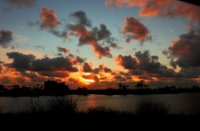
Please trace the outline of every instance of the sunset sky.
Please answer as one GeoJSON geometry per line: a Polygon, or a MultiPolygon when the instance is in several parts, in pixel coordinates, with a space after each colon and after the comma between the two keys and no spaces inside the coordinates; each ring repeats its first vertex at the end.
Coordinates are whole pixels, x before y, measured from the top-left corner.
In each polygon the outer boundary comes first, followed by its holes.
{"type": "Polygon", "coordinates": [[[118,83],[122,82],[132,86],[137,82],[142,80],[149,85],[157,87],[167,85],[188,86],[199,85],[200,77],[200,7],[173,0],[72,0],[0,0],[0,84],[9,85],[17,84],[31,86],[38,84],[42,84],[45,80],[51,79],[65,82],[73,88],[80,86],[92,88],[104,88],[117,87],[118,83]]]}

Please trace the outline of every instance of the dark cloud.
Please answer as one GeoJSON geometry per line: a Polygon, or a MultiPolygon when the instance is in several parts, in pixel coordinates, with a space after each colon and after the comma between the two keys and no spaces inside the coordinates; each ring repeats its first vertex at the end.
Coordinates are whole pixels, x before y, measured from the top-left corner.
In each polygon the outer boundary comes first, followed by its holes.
{"type": "Polygon", "coordinates": [[[112,71],[112,70],[104,65],[99,65],[99,69],[104,72],[107,73],[111,73],[112,71]]]}
{"type": "Polygon", "coordinates": [[[9,67],[14,68],[20,72],[21,72],[22,75],[26,75],[27,74],[26,71],[36,72],[43,76],[56,77],[65,77],[69,76],[69,73],[78,71],[78,70],[75,66],[75,65],[83,63],[85,60],[85,59],[78,57],[73,56],[69,57],[70,56],[64,57],[59,57],[51,58],[47,57],[38,59],[33,55],[29,54],[28,55],[17,52],[9,52],[11,53],[7,53],[8,58],[13,59],[13,61],[9,64],[4,64],[9,67]]]}
{"type": "Polygon", "coordinates": [[[132,80],[132,74],[128,72],[125,72],[122,71],[118,72],[112,72],[113,78],[117,81],[122,81],[126,82],[132,80]]]}
{"type": "Polygon", "coordinates": [[[92,32],[94,36],[97,40],[102,40],[110,37],[111,36],[111,32],[107,29],[106,25],[102,24],[100,24],[100,28],[94,27],[92,31],[92,32]]]}
{"type": "Polygon", "coordinates": [[[122,32],[127,42],[131,41],[133,39],[137,40],[141,42],[143,42],[151,39],[151,36],[149,31],[147,27],[144,25],[138,20],[132,17],[126,17],[124,23],[125,21],[125,25],[122,29],[122,32]]]}
{"type": "Polygon", "coordinates": [[[84,72],[88,72],[96,74],[103,73],[101,72],[108,73],[112,73],[112,70],[104,65],[99,65],[99,67],[94,68],[93,69],[91,65],[86,62],[82,65],[81,71],[84,72]]]}
{"type": "Polygon", "coordinates": [[[71,64],[70,59],[62,57],[51,58],[45,57],[47,58],[38,59],[34,61],[33,61],[31,70],[34,71],[68,71],[73,72],[77,71],[77,68],[73,67],[72,62],[71,64]]]}
{"type": "Polygon", "coordinates": [[[126,82],[127,80],[127,78],[121,75],[114,75],[114,77],[113,78],[118,81],[122,81],[121,82],[123,81],[126,82]]]}
{"type": "MultiPolygon", "coordinates": [[[[105,57],[111,58],[112,56],[112,54],[110,52],[110,47],[114,48],[119,49],[118,45],[115,43],[113,43],[113,37],[111,40],[111,33],[104,24],[100,24],[100,27],[91,27],[91,21],[87,18],[86,13],[82,11],[78,11],[70,14],[71,18],[73,18],[74,22],[74,24],[67,24],[65,29],[62,31],[57,30],[56,28],[58,25],[59,24],[56,13],[51,9],[47,8],[42,8],[40,12],[40,17],[41,23],[40,25],[41,29],[47,28],[49,33],[61,38],[67,39],[72,35],[74,35],[78,37],[79,39],[79,46],[85,45],[89,45],[94,53],[100,58],[105,57]],[[105,46],[103,46],[101,44],[105,42],[109,44],[105,46]]],[[[61,53],[58,55],[62,55],[61,53]]]]}
{"type": "Polygon", "coordinates": [[[94,74],[89,74],[91,75],[83,75],[81,76],[85,79],[91,79],[95,81],[96,82],[100,81],[99,80],[98,76],[94,74]]]}
{"type": "Polygon", "coordinates": [[[114,43],[110,43],[110,47],[114,48],[115,49],[121,49],[123,48],[117,45],[119,44],[114,43]]]}
{"type": "Polygon", "coordinates": [[[9,64],[8,65],[8,66],[16,69],[20,71],[30,70],[32,63],[35,59],[35,56],[33,55],[27,55],[17,52],[9,52],[11,53],[7,53],[7,55],[9,59],[13,59],[13,62],[9,64]]]}
{"type": "Polygon", "coordinates": [[[57,47],[58,51],[62,53],[70,54],[70,50],[62,47],[57,47]]]}
{"type": "Polygon", "coordinates": [[[76,58],[77,63],[82,63],[86,61],[87,59],[86,58],[82,58],[78,56],[76,58]]]}
{"type": "Polygon", "coordinates": [[[108,41],[106,40],[110,39],[111,33],[104,24],[100,24],[100,27],[91,27],[91,22],[87,17],[85,13],[86,12],[81,11],[77,11],[77,12],[71,14],[70,16],[73,18],[74,18],[74,24],[68,24],[67,26],[67,30],[72,31],[72,35],[73,34],[79,37],[79,45],[90,45],[94,53],[100,58],[104,57],[108,57],[110,58],[113,56],[110,54],[110,50],[109,46],[102,46],[102,43],[108,41]]]}
{"type": "Polygon", "coordinates": [[[92,32],[88,31],[86,28],[86,27],[79,25],[70,25],[69,28],[72,31],[79,37],[79,45],[82,45],[89,44],[94,52],[95,52],[98,57],[101,58],[104,56],[111,58],[113,56],[110,54],[110,50],[109,47],[106,46],[106,47],[99,46],[101,45],[99,44],[97,39],[94,36],[93,38],[92,32]]]}
{"type": "Polygon", "coordinates": [[[0,46],[4,48],[8,47],[10,43],[13,39],[13,33],[11,31],[7,30],[0,30],[0,46]]]}
{"type": "Polygon", "coordinates": [[[200,76],[200,67],[190,67],[186,68],[182,68],[179,73],[178,76],[184,78],[199,78],[200,76]]]}
{"type": "Polygon", "coordinates": [[[39,74],[43,76],[53,77],[57,77],[64,78],[69,76],[69,73],[61,71],[53,71],[55,72],[47,71],[40,71],[39,74]]]}
{"type": "Polygon", "coordinates": [[[85,12],[81,11],[76,11],[78,12],[71,13],[70,15],[74,20],[76,24],[84,26],[89,26],[90,28],[91,24],[91,20],[87,18],[87,16],[85,12]]]}
{"type": "Polygon", "coordinates": [[[82,67],[82,72],[92,72],[93,71],[91,66],[90,66],[87,62],[83,64],[82,67]]]}
{"type": "Polygon", "coordinates": [[[3,0],[5,1],[12,5],[16,6],[17,7],[33,7],[35,4],[35,0],[3,0]]]}
{"type": "Polygon", "coordinates": [[[139,64],[139,68],[143,69],[141,70],[152,71],[152,73],[154,69],[156,70],[160,68],[161,67],[161,63],[159,62],[158,61],[159,57],[158,59],[158,56],[151,56],[149,52],[150,51],[145,51],[143,52],[139,51],[135,53],[136,58],[139,64]]]}
{"type": "Polygon", "coordinates": [[[200,67],[200,50],[199,52],[200,46],[200,26],[197,27],[195,26],[187,33],[180,36],[179,35],[179,39],[177,40],[172,41],[172,43],[170,47],[165,51],[165,55],[166,53],[170,59],[171,57],[171,64],[174,68],[177,66],[181,67],[182,68],[196,67],[200,67]]]}
{"type": "Polygon", "coordinates": [[[63,30],[65,31],[59,31],[54,28],[51,28],[49,31],[51,34],[56,36],[57,37],[65,39],[69,39],[69,35],[70,35],[67,31],[63,30]]]}
{"type": "Polygon", "coordinates": [[[115,49],[121,49],[121,47],[117,46],[119,45],[115,43],[115,41],[116,39],[110,36],[112,35],[110,31],[110,30],[107,29],[106,25],[102,24],[100,24],[100,28],[96,27],[93,28],[91,32],[92,32],[93,37],[98,41],[103,41],[103,43],[107,43],[107,45],[115,49]]]}
{"type": "Polygon", "coordinates": [[[107,73],[112,73],[112,70],[104,65],[99,65],[99,67],[93,69],[93,73],[98,74],[102,72],[107,73]]]}
{"type": "Polygon", "coordinates": [[[56,28],[58,26],[59,22],[57,16],[57,15],[52,9],[48,8],[42,8],[40,11],[40,16],[41,26],[40,24],[41,29],[48,28],[52,29],[50,28],[56,28]]]}
{"type": "Polygon", "coordinates": [[[167,68],[166,66],[161,64],[158,60],[159,60],[158,56],[151,56],[149,52],[149,51],[145,50],[147,51],[140,52],[142,51],[139,51],[135,53],[135,57],[130,56],[125,56],[119,55],[115,60],[117,64],[129,70],[129,72],[133,74],[134,75],[141,75],[148,74],[152,76],[167,77],[173,77],[175,76],[175,72],[171,69],[167,68]]]}
{"type": "Polygon", "coordinates": [[[134,57],[133,59],[132,56],[128,55],[129,56],[125,56],[119,55],[119,56],[115,58],[115,60],[116,64],[121,66],[125,68],[126,69],[133,70],[137,68],[137,61],[134,57]]]}
{"type": "MultiPolygon", "coordinates": [[[[48,8],[42,8],[40,12],[40,17],[41,23],[40,25],[41,29],[47,28],[49,33],[50,33],[60,38],[69,39],[71,35],[74,35],[78,37],[79,39],[79,46],[84,45],[89,45],[92,49],[95,54],[100,58],[104,57],[108,57],[111,58],[112,56],[110,53],[110,47],[117,49],[119,49],[118,45],[115,43],[113,43],[113,39],[111,39],[111,33],[104,24],[100,24],[100,27],[91,27],[91,22],[87,17],[86,13],[82,11],[78,11],[70,14],[71,18],[75,21],[72,21],[75,23],[71,24],[67,24],[65,29],[62,31],[57,30],[56,27],[58,26],[59,22],[56,14],[52,9],[48,8]],[[105,42],[109,44],[106,46],[102,46],[102,42],[103,44],[105,42]]],[[[34,25],[35,27],[35,23],[30,25],[34,25]]],[[[38,25],[37,22],[36,25],[38,25]]]]}
{"type": "Polygon", "coordinates": [[[85,62],[86,60],[86,58],[82,58],[78,56],[74,57],[76,56],[70,55],[69,54],[70,62],[73,64],[80,64],[85,62]]]}

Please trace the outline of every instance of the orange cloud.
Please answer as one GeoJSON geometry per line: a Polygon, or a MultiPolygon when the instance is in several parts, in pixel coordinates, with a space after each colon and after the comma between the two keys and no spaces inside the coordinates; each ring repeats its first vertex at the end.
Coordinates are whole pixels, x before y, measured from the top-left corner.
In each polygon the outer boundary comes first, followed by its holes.
{"type": "Polygon", "coordinates": [[[200,19],[200,12],[199,14],[200,10],[200,7],[189,4],[184,3],[180,2],[178,2],[179,4],[178,3],[176,7],[175,7],[173,12],[171,12],[175,14],[173,15],[187,16],[190,20],[195,21],[199,21],[200,19]]]}
{"type": "Polygon", "coordinates": [[[191,20],[194,21],[198,21],[200,18],[200,8],[197,6],[196,6],[182,2],[175,0],[106,0],[106,6],[110,7],[113,6],[125,6],[134,7],[138,7],[140,8],[139,15],[145,17],[150,17],[155,16],[170,17],[181,16],[186,17],[191,20]]]}
{"type": "Polygon", "coordinates": [[[42,29],[44,28],[48,28],[57,27],[59,23],[57,17],[56,13],[51,9],[49,8],[42,8],[40,11],[40,15],[41,25],[40,25],[42,29]]]}
{"type": "Polygon", "coordinates": [[[4,0],[7,2],[15,6],[20,7],[33,7],[35,3],[35,1],[33,0],[4,0]]]}
{"type": "Polygon", "coordinates": [[[122,29],[122,33],[123,33],[126,40],[128,42],[133,39],[135,39],[141,42],[143,42],[147,40],[150,40],[151,38],[150,32],[149,31],[147,27],[141,23],[139,22],[140,21],[132,17],[126,17],[124,21],[125,22],[125,26],[122,29]]]}
{"type": "Polygon", "coordinates": [[[145,4],[149,1],[147,0],[106,0],[106,3],[105,3],[107,7],[116,6],[122,6],[126,5],[133,6],[142,6],[147,5],[145,4]]]}

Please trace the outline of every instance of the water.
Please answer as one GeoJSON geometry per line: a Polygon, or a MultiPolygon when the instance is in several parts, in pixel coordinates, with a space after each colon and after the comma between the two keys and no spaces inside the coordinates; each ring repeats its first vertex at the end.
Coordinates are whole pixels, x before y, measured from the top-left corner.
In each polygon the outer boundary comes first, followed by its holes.
{"type": "MultiPolygon", "coordinates": [[[[71,98],[75,101],[77,101],[77,107],[79,111],[86,111],[91,108],[101,107],[118,111],[133,112],[134,112],[137,107],[138,104],[142,102],[149,101],[154,101],[163,103],[163,104],[169,108],[170,113],[182,113],[189,114],[200,113],[200,93],[185,93],[181,94],[176,94],[144,95],[128,95],[124,96],[118,95],[109,96],[103,95],[90,95],[86,96],[72,95],[65,96],[65,99],[71,99],[71,98]]],[[[54,96],[43,96],[39,97],[0,97],[0,112],[5,112],[3,113],[12,112],[18,112],[23,111],[28,109],[31,101],[37,101],[39,106],[43,106],[45,107],[49,100],[51,100],[55,98],[54,96]]]]}

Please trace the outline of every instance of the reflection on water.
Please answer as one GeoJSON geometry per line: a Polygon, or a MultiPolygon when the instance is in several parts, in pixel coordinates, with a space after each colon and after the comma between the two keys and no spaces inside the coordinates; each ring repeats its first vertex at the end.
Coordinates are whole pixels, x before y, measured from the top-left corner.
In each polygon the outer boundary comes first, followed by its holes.
{"type": "MultiPolygon", "coordinates": [[[[86,111],[91,108],[102,107],[109,109],[120,111],[130,112],[134,112],[137,106],[140,102],[149,101],[157,101],[162,103],[168,107],[171,113],[184,113],[189,114],[196,113],[200,113],[200,93],[193,93],[189,94],[173,94],[151,95],[128,95],[124,96],[118,95],[109,96],[103,95],[90,95],[86,96],[72,95],[65,96],[66,99],[71,99],[71,98],[76,101],[77,101],[77,106],[79,111],[86,111]]],[[[38,105],[42,106],[45,108],[48,101],[53,99],[56,97],[46,96],[43,96],[39,97],[0,97],[0,111],[3,112],[13,112],[26,111],[29,106],[30,102],[39,102],[38,105]]]]}

